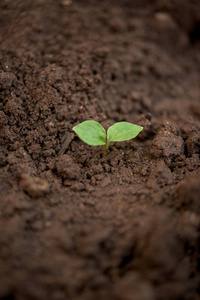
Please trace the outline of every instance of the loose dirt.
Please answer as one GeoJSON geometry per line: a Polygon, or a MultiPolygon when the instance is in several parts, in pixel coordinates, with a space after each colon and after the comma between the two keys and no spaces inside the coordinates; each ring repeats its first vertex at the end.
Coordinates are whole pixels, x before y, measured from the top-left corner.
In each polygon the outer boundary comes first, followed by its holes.
{"type": "Polygon", "coordinates": [[[46,0],[1,0],[0,5],[0,208],[0,300],[159,300],[200,299],[200,237],[199,233],[200,225],[200,84],[200,2],[196,1],[144,1],[46,0]],[[103,157],[103,149],[86,145],[72,132],[72,127],[87,119],[93,119],[101,123],[105,128],[119,121],[128,121],[145,127],[138,138],[125,142],[111,144],[107,155],[103,157]]]}

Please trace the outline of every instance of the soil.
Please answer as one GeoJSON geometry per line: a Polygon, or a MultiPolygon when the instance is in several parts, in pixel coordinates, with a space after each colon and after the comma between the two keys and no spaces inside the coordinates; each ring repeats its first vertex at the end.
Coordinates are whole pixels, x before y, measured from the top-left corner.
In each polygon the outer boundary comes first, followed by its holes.
{"type": "Polygon", "coordinates": [[[0,5],[0,218],[0,300],[155,300],[200,299],[200,167],[200,0],[164,0],[123,0],[119,1],[109,0],[33,0],[1,0],[0,5]],[[115,122],[128,121],[145,127],[138,138],[125,142],[111,144],[107,155],[103,157],[103,148],[85,145],[72,131],[73,126],[87,119],[97,120],[106,128],[115,122]]]}

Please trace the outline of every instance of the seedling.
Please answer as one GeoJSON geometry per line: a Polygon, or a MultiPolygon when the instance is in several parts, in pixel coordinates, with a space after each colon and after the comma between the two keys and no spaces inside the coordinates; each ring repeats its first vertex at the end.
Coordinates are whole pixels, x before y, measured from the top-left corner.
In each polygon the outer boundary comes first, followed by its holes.
{"type": "Polygon", "coordinates": [[[81,123],[74,127],[73,128],[74,132],[79,136],[79,138],[89,145],[93,146],[102,145],[103,145],[104,149],[104,153],[103,156],[105,156],[110,142],[115,142],[126,141],[136,137],[143,129],[143,127],[127,122],[118,122],[108,128],[107,133],[100,123],[97,122],[92,120],[88,120],[81,123]]]}

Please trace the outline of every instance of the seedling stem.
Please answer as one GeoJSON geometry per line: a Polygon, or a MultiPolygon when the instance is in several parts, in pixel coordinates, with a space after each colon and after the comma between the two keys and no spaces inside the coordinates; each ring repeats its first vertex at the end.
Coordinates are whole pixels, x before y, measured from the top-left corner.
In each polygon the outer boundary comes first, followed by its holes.
{"type": "Polygon", "coordinates": [[[106,137],[106,143],[107,144],[103,145],[104,149],[103,157],[105,157],[106,156],[109,144],[108,140],[107,139],[106,137]]]}

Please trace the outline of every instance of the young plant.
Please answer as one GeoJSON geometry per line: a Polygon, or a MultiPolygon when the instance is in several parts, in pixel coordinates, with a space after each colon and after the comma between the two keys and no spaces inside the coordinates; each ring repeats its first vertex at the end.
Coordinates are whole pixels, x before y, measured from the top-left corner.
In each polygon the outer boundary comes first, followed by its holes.
{"type": "Polygon", "coordinates": [[[118,122],[108,128],[107,133],[100,123],[97,122],[92,120],[88,120],[81,123],[74,127],[73,126],[73,130],[79,137],[79,138],[89,145],[95,146],[99,145],[103,145],[104,149],[104,153],[103,156],[105,156],[110,142],[117,142],[129,140],[136,137],[143,129],[143,127],[127,122],[118,122]]]}

